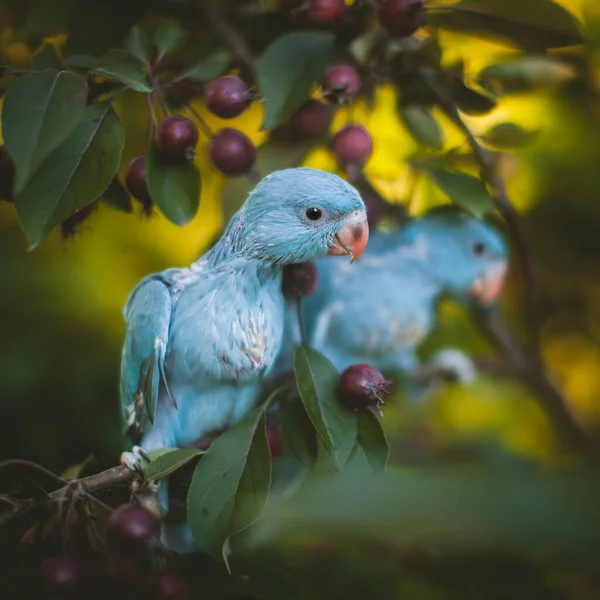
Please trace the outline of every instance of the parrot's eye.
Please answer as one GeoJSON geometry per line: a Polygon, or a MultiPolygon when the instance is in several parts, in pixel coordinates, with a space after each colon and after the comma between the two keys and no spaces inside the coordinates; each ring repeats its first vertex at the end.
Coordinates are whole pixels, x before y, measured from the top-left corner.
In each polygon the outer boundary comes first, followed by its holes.
{"type": "Polygon", "coordinates": [[[472,251],[475,256],[479,256],[483,255],[486,251],[486,245],[482,242],[475,242],[472,247],[472,251]]]}
{"type": "Polygon", "coordinates": [[[306,215],[309,220],[315,221],[319,220],[322,216],[322,212],[321,209],[315,207],[311,207],[306,210],[306,215]]]}

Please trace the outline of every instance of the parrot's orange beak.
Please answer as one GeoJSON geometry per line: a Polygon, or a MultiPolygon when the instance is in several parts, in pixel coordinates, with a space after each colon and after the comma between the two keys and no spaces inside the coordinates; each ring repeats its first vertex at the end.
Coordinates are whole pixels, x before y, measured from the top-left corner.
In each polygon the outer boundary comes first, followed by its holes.
{"type": "Polygon", "coordinates": [[[497,298],[502,290],[507,272],[507,264],[504,262],[494,267],[476,280],[470,288],[471,293],[480,299],[484,303],[488,304],[494,302],[497,298]]]}
{"type": "Polygon", "coordinates": [[[359,222],[344,225],[339,229],[334,238],[333,244],[330,246],[328,255],[352,255],[351,263],[358,259],[363,252],[367,244],[369,236],[369,228],[366,218],[359,222]]]}

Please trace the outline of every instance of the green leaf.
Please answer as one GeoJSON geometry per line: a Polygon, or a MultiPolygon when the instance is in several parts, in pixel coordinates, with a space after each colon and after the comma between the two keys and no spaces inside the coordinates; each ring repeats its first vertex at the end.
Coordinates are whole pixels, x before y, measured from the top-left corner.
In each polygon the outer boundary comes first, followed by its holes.
{"type": "Polygon", "coordinates": [[[189,223],[195,215],[199,207],[201,187],[200,173],[194,163],[187,161],[175,163],[162,158],[154,146],[148,155],[146,163],[146,180],[151,198],[168,220],[182,227],[189,223]]]}
{"type": "Polygon", "coordinates": [[[271,502],[253,529],[248,533],[246,550],[252,547],[251,537],[258,544],[285,544],[291,553],[295,544],[305,544],[310,540],[332,540],[342,547],[348,543],[383,539],[397,549],[423,550],[451,557],[458,551],[521,551],[535,549],[547,554],[552,548],[586,553],[587,549],[598,548],[600,543],[600,509],[597,499],[600,494],[600,482],[594,470],[550,473],[497,471],[455,466],[448,468],[428,468],[424,470],[396,467],[393,475],[372,473],[368,468],[322,478],[311,478],[294,494],[284,501],[271,502]]]}
{"type": "Polygon", "coordinates": [[[99,63],[94,70],[97,73],[122,82],[135,91],[142,92],[148,92],[152,91],[152,85],[146,65],[138,58],[121,49],[115,49],[108,52],[100,59],[99,63]]]}
{"type": "Polygon", "coordinates": [[[133,210],[132,200],[129,194],[123,185],[117,177],[114,177],[111,183],[102,195],[101,200],[112,207],[126,213],[131,213],[133,210]]]}
{"type": "Polygon", "coordinates": [[[271,459],[265,432],[264,406],[250,412],[246,417],[216,439],[195,469],[188,496],[187,514],[194,538],[201,547],[214,556],[225,558],[225,544],[232,535],[249,527],[258,517],[266,505],[271,479],[271,459]]]}
{"type": "Polygon", "coordinates": [[[35,70],[54,69],[59,70],[61,66],[61,60],[56,51],[54,45],[48,43],[44,45],[42,49],[33,56],[33,65],[35,70]]]}
{"type": "Polygon", "coordinates": [[[100,59],[95,56],[83,54],[77,54],[69,56],[63,60],[63,65],[64,67],[85,69],[86,70],[90,69],[91,70],[95,69],[100,63],[100,59]]]}
{"type": "Polygon", "coordinates": [[[147,464],[144,473],[147,481],[155,481],[169,476],[195,458],[205,453],[204,451],[193,448],[188,448],[184,449],[176,449],[161,455],[147,464]]]}
{"type": "Polygon", "coordinates": [[[471,213],[477,218],[481,218],[492,211],[494,207],[493,200],[484,183],[479,179],[466,173],[459,171],[431,167],[425,171],[436,184],[455,204],[471,213]]]}
{"type": "Polygon", "coordinates": [[[526,6],[521,0],[466,0],[437,11],[435,4],[428,6],[428,22],[438,27],[467,33],[487,39],[494,39],[515,44],[528,50],[539,51],[548,48],[561,47],[582,42],[581,35],[576,21],[572,14],[551,0],[527,0],[526,6]]]}
{"type": "Polygon", "coordinates": [[[486,114],[493,110],[496,106],[495,100],[468,87],[462,81],[457,80],[453,88],[453,93],[455,101],[459,109],[465,113],[470,115],[477,116],[486,114]]]}
{"type": "Polygon", "coordinates": [[[289,33],[280,37],[268,47],[257,63],[258,86],[264,100],[265,114],[262,129],[272,129],[281,123],[310,96],[313,86],[322,76],[333,57],[335,38],[332,33],[306,31],[289,33]]]}
{"type": "Polygon", "coordinates": [[[100,197],[110,184],[119,167],[124,143],[123,125],[108,101],[87,107],[81,121],[67,139],[46,158],[24,188],[15,198],[18,215],[29,240],[31,249],[35,248],[54,227],[76,211],[100,197]]]}
{"type": "Polygon", "coordinates": [[[2,112],[2,130],[5,145],[16,166],[15,194],[21,191],[25,185],[47,156],[68,137],[80,121],[84,113],[87,99],[87,86],[84,79],[71,73],[46,70],[21,78],[11,85],[5,96],[2,112]]]}
{"type": "Polygon", "coordinates": [[[227,69],[231,60],[229,52],[224,49],[220,49],[191,67],[185,76],[186,79],[203,82],[211,80],[223,74],[227,69]]]}
{"type": "Polygon", "coordinates": [[[441,128],[429,110],[420,105],[412,105],[401,105],[399,109],[400,115],[405,125],[410,133],[417,142],[437,150],[443,149],[443,136],[441,128]]]}
{"type": "Polygon", "coordinates": [[[301,344],[295,352],[294,365],[298,389],[307,414],[320,435],[335,467],[342,472],[353,448],[357,437],[357,422],[356,413],[343,406],[337,398],[337,389],[339,382],[339,373],[328,359],[318,352],[305,344],[301,344]]]}
{"type": "Polygon", "coordinates": [[[186,33],[179,24],[175,22],[172,22],[161,25],[154,34],[154,43],[158,51],[158,60],[174,52],[181,47],[186,37],[186,33]]]}
{"type": "Polygon", "coordinates": [[[152,43],[146,31],[136,24],[130,31],[127,41],[127,49],[129,53],[139,59],[143,64],[147,66],[151,63],[152,49],[152,43]]]}
{"type": "Polygon", "coordinates": [[[357,440],[353,452],[354,460],[357,461],[357,455],[361,455],[359,461],[364,463],[374,471],[384,471],[389,457],[389,448],[380,422],[375,415],[370,412],[361,412],[357,414],[358,428],[357,440]]]}
{"type": "Polygon", "coordinates": [[[316,430],[310,419],[302,402],[296,398],[291,398],[281,404],[280,413],[280,421],[286,443],[292,453],[300,463],[308,469],[312,469],[316,463],[318,447],[317,448],[316,430]]]}
{"type": "Polygon", "coordinates": [[[486,143],[501,149],[513,149],[522,147],[529,144],[535,140],[536,136],[536,132],[529,132],[524,130],[519,126],[513,123],[500,123],[489,130],[486,134],[480,137],[486,143]]]}

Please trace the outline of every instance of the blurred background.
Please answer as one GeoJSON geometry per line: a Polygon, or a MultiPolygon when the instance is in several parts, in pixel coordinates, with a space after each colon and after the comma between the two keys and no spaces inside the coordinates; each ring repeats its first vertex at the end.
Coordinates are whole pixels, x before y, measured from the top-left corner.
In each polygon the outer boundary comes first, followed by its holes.
{"type": "MultiPolygon", "coordinates": [[[[0,201],[0,458],[29,458],[59,473],[93,453],[105,467],[115,463],[121,448],[118,400],[119,363],[124,330],[122,308],[130,291],[144,275],[167,267],[184,266],[197,259],[220,232],[233,204],[241,204],[250,182],[228,179],[209,165],[205,150],[207,140],[201,136],[196,156],[203,183],[200,210],[192,223],[180,229],[156,212],[150,219],[140,216],[138,204],[133,214],[124,214],[103,203],[71,239],[61,242],[57,231],[30,253],[12,204],[0,201]]],[[[552,380],[563,390],[575,420],[594,437],[600,430],[600,11],[597,0],[560,0],[588,29],[590,43],[550,53],[563,57],[573,72],[563,84],[501,97],[497,108],[483,117],[464,116],[476,136],[507,120],[532,133],[532,142],[505,152],[501,170],[513,202],[519,210],[539,280],[542,353],[552,380]]],[[[383,423],[390,444],[392,465],[461,463],[559,465],[564,461],[557,438],[536,397],[518,382],[498,375],[480,374],[471,385],[446,384],[422,406],[409,405],[399,395],[391,399],[383,423]]],[[[563,571],[540,575],[534,562],[511,564],[494,575],[483,562],[447,563],[428,579],[419,579],[420,558],[407,556],[403,567],[390,566],[374,550],[368,565],[354,549],[338,575],[345,585],[330,583],[333,597],[358,597],[380,588],[380,597],[444,598],[451,587],[462,598],[561,598],[565,588],[573,598],[594,598],[593,579],[561,579],[563,571]],[[469,573],[475,572],[473,582],[485,579],[504,591],[482,595],[474,582],[469,588],[469,573]],[[365,572],[382,587],[360,589],[359,574],[365,572]],[[354,572],[353,590],[346,589],[348,571],[354,572]],[[402,585],[394,577],[403,572],[402,585]]],[[[397,116],[394,89],[385,85],[377,88],[372,109],[361,101],[337,111],[330,130],[334,132],[350,119],[365,126],[374,138],[374,152],[364,171],[371,184],[391,203],[404,205],[413,216],[449,199],[425,177],[411,177],[407,161],[419,148],[397,116]]],[[[496,355],[465,311],[448,301],[441,307],[438,327],[420,350],[424,357],[441,347],[455,346],[475,357],[496,355]]],[[[514,47],[444,30],[439,32],[445,66],[463,63],[467,79],[516,52],[514,47]]],[[[127,131],[123,165],[145,150],[148,133],[144,96],[127,91],[115,105],[127,131]]],[[[42,43],[7,24],[0,26],[0,64],[24,67],[42,43]]],[[[256,101],[240,117],[226,123],[207,112],[200,99],[192,104],[213,128],[226,125],[240,128],[260,147],[269,136],[260,130],[263,107],[256,101]]],[[[500,301],[501,316],[519,335],[523,328],[522,286],[514,267],[500,301]]],[[[335,159],[325,144],[310,149],[301,164],[338,172],[335,159]]],[[[444,149],[465,146],[462,134],[440,113],[435,113],[445,132],[444,149]]],[[[303,559],[318,581],[328,553],[305,555],[303,559]]],[[[64,44],[65,35],[48,38],[59,48],[64,44]]],[[[268,163],[258,163],[263,177],[268,163]]]]}

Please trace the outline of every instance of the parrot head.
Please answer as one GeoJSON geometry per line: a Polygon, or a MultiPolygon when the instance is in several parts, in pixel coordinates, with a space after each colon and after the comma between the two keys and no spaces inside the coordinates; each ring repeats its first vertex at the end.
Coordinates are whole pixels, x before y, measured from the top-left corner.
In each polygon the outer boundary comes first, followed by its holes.
{"type": "Polygon", "coordinates": [[[369,234],[364,203],[358,191],[338,176],[324,171],[308,168],[291,168],[274,172],[262,179],[251,193],[239,213],[242,231],[240,233],[248,252],[255,258],[282,265],[298,263],[321,258],[327,255],[351,255],[351,261],[356,260],[363,252],[367,243],[369,234]]]}
{"type": "Polygon", "coordinates": [[[429,263],[432,267],[434,276],[448,292],[460,299],[477,301],[484,304],[489,304],[495,301],[502,290],[508,267],[508,249],[506,243],[498,231],[489,224],[455,207],[451,206],[434,209],[408,226],[407,233],[418,246],[420,242],[430,255],[429,263]]]}

